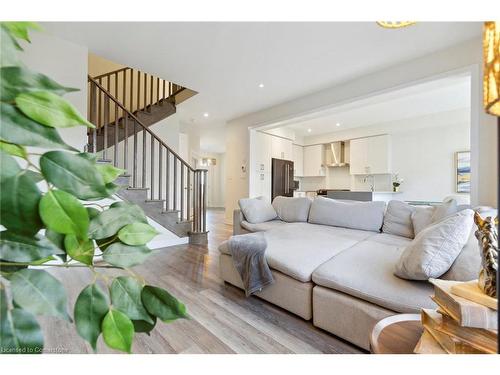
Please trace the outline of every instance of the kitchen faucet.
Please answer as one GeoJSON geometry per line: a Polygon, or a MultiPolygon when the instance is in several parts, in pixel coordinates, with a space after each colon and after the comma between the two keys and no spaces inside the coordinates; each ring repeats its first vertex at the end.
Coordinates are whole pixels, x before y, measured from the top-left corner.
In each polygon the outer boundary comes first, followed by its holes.
{"type": "Polygon", "coordinates": [[[366,182],[370,181],[370,191],[373,192],[374,190],[374,175],[366,175],[363,180],[363,183],[368,183],[366,182]]]}

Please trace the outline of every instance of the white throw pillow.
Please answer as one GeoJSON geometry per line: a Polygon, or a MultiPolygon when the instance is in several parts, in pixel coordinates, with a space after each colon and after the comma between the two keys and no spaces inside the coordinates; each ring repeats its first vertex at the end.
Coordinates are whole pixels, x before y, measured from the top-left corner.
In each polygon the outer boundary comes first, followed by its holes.
{"type": "Polygon", "coordinates": [[[395,274],[402,278],[412,280],[427,280],[430,278],[438,278],[448,271],[466,243],[469,237],[473,223],[473,211],[470,209],[466,209],[446,218],[441,221],[430,226],[419,233],[412,242],[412,243],[405,248],[396,267],[395,274]]]}
{"type": "Polygon", "coordinates": [[[412,220],[412,215],[416,208],[404,202],[395,200],[391,200],[388,204],[387,209],[384,216],[384,220],[382,228],[382,232],[399,236],[410,238],[414,238],[414,232],[412,220]]]}
{"type": "Polygon", "coordinates": [[[318,224],[355,229],[380,232],[383,222],[385,208],[386,204],[382,201],[365,202],[353,201],[342,201],[321,197],[317,197],[312,203],[309,215],[308,223],[318,224]]]}
{"type": "Polygon", "coordinates": [[[271,204],[265,201],[264,197],[259,197],[255,198],[245,198],[238,201],[240,208],[246,220],[247,221],[253,224],[261,223],[275,219],[277,216],[276,212],[271,204]]]}
{"type": "Polygon", "coordinates": [[[310,208],[312,201],[309,197],[288,197],[278,196],[273,200],[272,205],[280,219],[287,222],[307,222],[310,208]]]}

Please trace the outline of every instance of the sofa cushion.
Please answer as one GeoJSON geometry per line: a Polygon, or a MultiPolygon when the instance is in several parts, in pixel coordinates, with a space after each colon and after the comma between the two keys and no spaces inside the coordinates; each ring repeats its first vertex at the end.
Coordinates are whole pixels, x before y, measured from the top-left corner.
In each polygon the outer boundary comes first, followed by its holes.
{"type": "Polygon", "coordinates": [[[451,266],[460,253],[469,238],[473,222],[473,210],[467,209],[456,213],[432,225],[420,232],[411,244],[407,246],[396,266],[395,274],[400,277],[411,280],[427,280],[430,278],[438,278],[446,272],[451,266]]]}
{"type": "Polygon", "coordinates": [[[246,220],[247,221],[254,224],[261,223],[275,219],[277,216],[276,212],[271,204],[265,201],[264,197],[259,197],[255,198],[245,198],[238,201],[240,208],[246,220]]]}
{"type": "Polygon", "coordinates": [[[382,232],[409,238],[414,238],[414,233],[413,226],[411,217],[416,208],[402,201],[391,200],[388,204],[384,217],[382,229],[382,232]]]}
{"type": "MultiPolygon", "coordinates": [[[[374,234],[369,232],[356,230],[303,223],[288,223],[279,227],[265,232],[265,236],[267,243],[266,254],[266,258],[270,267],[302,282],[310,282],[313,271],[320,265],[342,251],[374,234]]],[[[222,244],[219,248],[219,252],[231,255],[226,243],[222,244]]]]}
{"type": "Polygon", "coordinates": [[[425,206],[423,207],[416,207],[414,212],[412,213],[411,218],[415,236],[427,227],[432,224],[432,220],[436,206],[425,206]]]}
{"type": "Polygon", "coordinates": [[[280,219],[286,222],[307,222],[310,208],[312,201],[310,198],[304,197],[288,197],[278,196],[273,200],[272,205],[280,219]]]}
{"type": "Polygon", "coordinates": [[[481,267],[481,256],[478,244],[478,242],[474,232],[478,228],[474,225],[471,231],[467,242],[458,256],[450,268],[441,278],[446,280],[463,281],[470,281],[478,278],[481,267]]]}
{"type": "Polygon", "coordinates": [[[321,197],[317,197],[312,203],[309,215],[309,223],[349,228],[354,229],[379,232],[382,226],[385,208],[385,202],[380,201],[368,202],[342,201],[321,197]]]}
{"type": "Polygon", "coordinates": [[[443,201],[443,203],[437,206],[436,207],[433,214],[432,219],[432,223],[435,223],[451,215],[456,213],[458,211],[457,202],[455,199],[448,199],[450,200],[443,201]]]}
{"type": "Polygon", "coordinates": [[[342,252],[323,264],[314,271],[312,279],[314,283],[329,288],[334,289],[394,311],[404,313],[412,313],[419,312],[422,307],[429,308],[436,307],[430,298],[433,293],[433,287],[427,282],[419,282],[400,279],[394,275],[394,265],[398,260],[403,250],[403,247],[376,242],[369,238],[342,252]]]}
{"type": "Polygon", "coordinates": [[[251,232],[255,232],[266,231],[279,227],[287,223],[285,221],[279,220],[275,219],[277,220],[266,221],[268,222],[258,223],[254,224],[247,221],[243,221],[241,222],[241,226],[245,229],[251,232]]]}

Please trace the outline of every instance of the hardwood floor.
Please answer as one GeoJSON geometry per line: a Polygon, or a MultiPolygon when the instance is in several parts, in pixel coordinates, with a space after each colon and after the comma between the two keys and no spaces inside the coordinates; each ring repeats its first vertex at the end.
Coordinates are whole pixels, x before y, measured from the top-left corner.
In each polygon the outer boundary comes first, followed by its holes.
{"type": "MultiPolygon", "coordinates": [[[[165,288],[185,303],[192,319],[175,321],[169,324],[159,322],[149,337],[145,334],[136,334],[133,347],[133,353],[362,353],[360,349],[347,343],[282,309],[255,297],[245,298],[243,291],[223,282],[218,276],[218,245],[232,235],[232,226],[224,224],[224,210],[208,210],[209,246],[182,245],[161,249],[142,265],[134,268],[149,284],[165,288]]],[[[41,319],[45,337],[45,352],[66,353],[91,353],[92,349],[75,331],[74,325],[51,318],[41,319]]],[[[85,269],[70,272],[64,269],[50,270],[54,275],[66,284],[72,307],[78,294],[92,279],[89,271],[85,269]]],[[[98,344],[98,353],[112,353],[104,344],[101,335],[98,344]]],[[[116,274],[118,271],[108,270],[107,274],[116,274]]]]}

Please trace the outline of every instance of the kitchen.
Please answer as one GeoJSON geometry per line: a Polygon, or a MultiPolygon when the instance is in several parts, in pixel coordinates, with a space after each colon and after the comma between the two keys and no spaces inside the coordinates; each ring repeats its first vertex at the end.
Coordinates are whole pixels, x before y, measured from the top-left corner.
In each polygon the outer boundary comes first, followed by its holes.
{"type": "Polygon", "coordinates": [[[250,158],[248,172],[250,196],[262,196],[271,201],[275,195],[314,197],[318,194],[336,199],[373,200],[388,201],[394,199],[419,204],[441,202],[444,198],[452,195],[465,204],[470,200],[470,190],[464,189],[459,184],[458,168],[459,156],[469,153],[471,136],[470,123],[471,113],[467,94],[470,83],[469,77],[457,76],[422,84],[369,98],[299,119],[293,119],[264,127],[250,129],[250,158]],[[274,163],[281,176],[273,176],[273,159],[283,160],[283,170],[274,163]]]}
{"type": "Polygon", "coordinates": [[[271,200],[275,195],[294,196],[312,196],[321,195],[336,199],[348,199],[364,201],[379,200],[387,201],[393,199],[393,195],[400,193],[392,191],[391,152],[390,135],[382,135],[329,143],[303,146],[281,135],[262,132],[256,132],[251,135],[251,145],[255,142],[256,148],[254,155],[255,159],[253,163],[257,181],[251,189],[253,195],[263,196],[271,200]],[[284,168],[293,168],[293,175],[281,171],[280,161],[288,161],[294,162],[285,164],[284,168]]]}

